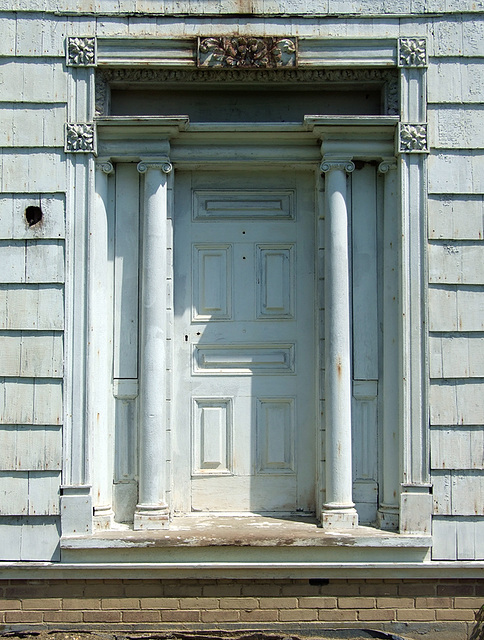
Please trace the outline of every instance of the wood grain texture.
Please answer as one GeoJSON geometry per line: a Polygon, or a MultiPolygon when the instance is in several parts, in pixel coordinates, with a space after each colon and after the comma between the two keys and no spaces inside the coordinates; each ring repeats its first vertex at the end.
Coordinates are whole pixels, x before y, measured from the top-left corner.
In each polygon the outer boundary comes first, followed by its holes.
{"type": "Polygon", "coordinates": [[[21,425],[3,425],[0,429],[0,437],[2,444],[2,449],[0,453],[0,471],[29,471],[60,470],[62,465],[62,431],[60,427],[44,425],[39,427],[29,427],[21,425]]]}
{"type": "Polygon", "coordinates": [[[62,285],[5,285],[0,285],[0,329],[51,330],[62,330],[64,323],[64,298],[62,285]]]}
{"type": "Polygon", "coordinates": [[[484,381],[478,381],[460,380],[458,381],[433,381],[430,387],[430,420],[432,425],[478,425],[484,423],[484,381]]]}
{"type": "Polygon", "coordinates": [[[431,445],[431,466],[433,469],[448,470],[484,469],[484,431],[479,427],[471,427],[467,428],[461,427],[441,427],[431,429],[430,433],[431,445]]]}
{"type": "Polygon", "coordinates": [[[429,227],[429,239],[480,240],[484,239],[484,203],[482,195],[459,196],[449,195],[437,195],[429,198],[428,205],[429,227]]]}
{"type": "Polygon", "coordinates": [[[62,423],[62,380],[53,380],[25,378],[0,378],[0,422],[4,424],[51,425],[57,425],[62,423]]]}
{"type": "Polygon", "coordinates": [[[456,286],[440,287],[430,286],[429,291],[429,325],[430,331],[467,331],[471,332],[484,330],[484,297],[481,288],[475,287],[457,288],[456,286]]]}
{"type": "Polygon", "coordinates": [[[430,378],[484,378],[484,337],[480,335],[461,335],[444,336],[432,335],[429,339],[430,365],[430,378]]]}
{"type": "Polygon", "coordinates": [[[5,194],[0,196],[0,240],[52,239],[63,238],[65,234],[65,196],[61,194],[5,194]],[[41,221],[30,227],[25,213],[28,206],[41,207],[42,217],[41,221]]]}

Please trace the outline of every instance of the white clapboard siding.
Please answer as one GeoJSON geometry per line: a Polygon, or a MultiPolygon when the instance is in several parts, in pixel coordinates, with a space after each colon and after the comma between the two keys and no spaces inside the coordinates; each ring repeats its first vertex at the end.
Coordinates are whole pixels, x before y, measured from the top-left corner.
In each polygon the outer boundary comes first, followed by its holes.
{"type": "Polygon", "coordinates": [[[461,380],[460,381],[442,382],[433,381],[430,387],[430,419],[432,425],[478,425],[484,423],[484,382],[461,380]]]}
{"type": "Polygon", "coordinates": [[[429,136],[430,144],[433,148],[466,149],[484,149],[484,130],[482,123],[484,116],[484,111],[482,105],[449,106],[439,105],[433,105],[428,114],[429,126],[429,136]]]}
{"type": "Polygon", "coordinates": [[[429,291],[429,327],[431,331],[451,332],[456,331],[484,331],[484,297],[482,289],[475,288],[469,289],[459,289],[453,286],[445,287],[436,287],[430,286],[429,291]]]}
{"type": "Polygon", "coordinates": [[[64,240],[33,240],[31,241],[0,241],[0,263],[3,267],[0,276],[1,283],[33,283],[64,282],[64,240]]]}
{"type": "Polygon", "coordinates": [[[436,196],[429,198],[428,205],[429,227],[429,239],[480,240],[484,239],[484,204],[482,195],[458,197],[459,196],[436,196]]]}
{"type": "Polygon", "coordinates": [[[27,378],[0,378],[0,422],[4,424],[51,425],[62,424],[62,381],[54,379],[46,380],[27,378]]]}
{"type": "Polygon", "coordinates": [[[429,281],[432,283],[459,284],[484,284],[484,244],[475,244],[452,242],[449,241],[444,244],[431,242],[428,247],[429,265],[429,281]]]}
{"type": "Polygon", "coordinates": [[[27,57],[30,56],[64,56],[64,44],[66,35],[75,35],[70,25],[77,25],[77,21],[69,20],[64,17],[50,16],[46,17],[42,14],[35,15],[35,29],[32,29],[32,15],[23,15],[20,13],[17,18],[17,27],[15,37],[15,51],[17,56],[27,57]]]}
{"type": "Polygon", "coordinates": [[[484,99],[484,66],[479,58],[466,60],[466,64],[454,59],[449,61],[431,60],[428,72],[428,99],[430,103],[482,103],[484,99]]]}
{"type": "Polygon", "coordinates": [[[479,516],[484,515],[484,475],[482,471],[460,471],[447,470],[445,471],[433,471],[432,476],[434,508],[434,513],[440,515],[479,516]]]}
{"type": "Polygon", "coordinates": [[[462,428],[454,427],[450,428],[440,427],[431,429],[430,433],[431,451],[431,465],[432,469],[441,470],[445,469],[450,470],[458,470],[477,469],[484,470],[484,432],[481,427],[467,428],[462,428]]]}
{"type": "Polygon", "coordinates": [[[0,240],[65,238],[65,196],[61,194],[34,194],[30,195],[24,194],[6,194],[0,196],[0,240]],[[42,221],[29,227],[25,215],[26,209],[30,206],[40,207],[42,212],[42,221]]]}
{"type": "Polygon", "coordinates": [[[0,56],[6,56],[10,57],[14,55],[16,50],[16,30],[17,14],[10,12],[0,12],[0,19],[2,26],[2,36],[0,39],[0,56]]]}
{"type": "Polygon", "coordinates": [[[473,517],[434,517],[433,522],[432,533],[433,539],[432,558],[435,560],[484,560],[484,519],[473,517]]]}
{"type": "Polygon", "coordinates": [[[0,60],[0,86],[2,86],[2,101],[11,102],[46,103],[65,103],[67,99],[67,75],[64,68],[65,61],[61,59],[52,59],[44,58],[41,65],[37,59],[19,58],[21,59],[6,59],[0,60]]]}
{"type": "Polygon", "coordinates": [[[479,194],[484,192],[484,153],[480,153],[476,155],[472,155],[464,151],[457,151],[455,152],[442,152],[434,154],[430,154],[428,166],[429,184],[429,193],[473,194],[479,194]]]}
{"type": "Polygon", "coordinates": [[[60,527],[60,517],[45,516],[39,517],[20,517],[0,517],[0,539],[2,543],[0,547],[0,560],[8,561],[13,560],[36,561],[58,561],[60,557],[59,549],[60,527]]]}
{"type": "Polygon", "coordinates": [[[66,109],[64,105],[40,105],[34,104],[28,105],[22,104],[8,103],[2,105],[0,112],[0,147],[64,147],[64,123],[66,119],[66,109]]]}
{"type": "Polygon", "coordinates": [[[473,377],[484,378],[484,337],[471,335],[461,336],[439,336],[431,335],[429,339],[430,365],[430,374],[432,378],[464,378],[473,377]]]}
{"type": "Polygon", "coordinates": [[[0,440],[2,444],[0,452],[0,471],[26,471],[59,470],[62,466],[62,431],[60,426],[29,427],[22,425],[1,425],[0,430],[0,440]]]}
{"type": "Polygon", "coordinates": [[[18,150],[4,149],[0,159],[0,189],[4,192],[16,193],[35,192],[62,192],[66,190],[66,164],[63,160],[64,153],[60,151],[46,151],[26,149],[18,150]]]}
{"type": "Polygon", "coordinates": [[[60,472],[33,471],[25,472],[8,472],[0,471],[0,516],[37,515],[59,515],[59,500],[60,472]]]}
{"type": "Polygon", "coordinates": [[[29,332],[9,331],[0,333],[0,376],[5,377],[63,377],[63,337],[61,332],[29,332]]]}
{"type": "Polygon", "coordinates": [[[64,325],[64,306],[63,285],[0,285],[0,330],[11,329],[62,330],[64,325]]]}

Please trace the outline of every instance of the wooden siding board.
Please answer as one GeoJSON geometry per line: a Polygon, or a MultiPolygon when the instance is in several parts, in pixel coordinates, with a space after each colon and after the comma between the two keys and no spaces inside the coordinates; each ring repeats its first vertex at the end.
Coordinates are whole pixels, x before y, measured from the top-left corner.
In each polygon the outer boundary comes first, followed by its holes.
{"type": "Polygon", "coordinates": [[[484,378],[484,336],[469,334],[471,335],[437,336],[431,335],[429,339],[430,355],[430,378],[484,378]]]}
{"type": "Polygon", "coordinates": [[[32,516],[47,515],[58,515],[60,512],[60,472],[30,471],[28,474],[28,515],[32,516]]]}
{"type": "Polygon", "coordinates": [[[484,149],[484,129],[482,125],[484,114],[484,109],[482,105],[439,105],[430,105],[428,113],[429,129],[429,140],[432,148],[453,149],[484,149]]]}
{"type": "Polygon", "coordinates": [[[4,194],[0,199],[0,240],[6,240],[64,238],[65,234],[65,194],[34,194],[30,195],[4,194]],[[35,206],[42,208],[42,220],[29,228],[25,215],[26,207],[35,206]]]}
{"type": "Polygon", "coordinates": [[[64,281],[64,244],[63,240],[35,241],[27,242],[26,247],[26,283],[59,283],[64,281]]]}
{"type": "Polygon", "coordinates": [[[28,472],[0,472],[0,516],[28,515],[28,472]]]}
{"type": "Polygon", "coordinates": [[[463,427],[440,427],[438,428],[432,428],[430,432],[431,446],[431,467],[435,470],[458,470],[477,469],[484,470],[484,431],[478,427],[461,428],[463,427]]]}
{"type": "Polygon", "coordinates": [[[464,331],[472,332],[484,330],[484,296],[481,288],[438,287],[430,286],[429,291],[429,315],[430,331],[439,331],[443,332],[464,331]]]}
{"type": "Polygon", "coordinates": [[[2,444],[2,449],[0,453],[0,471],[29,471],[60,470],[62,465],[62,431],[60,426],[29,427],[21,425],[2,425],[0,429],[0,437],[2,444]]]}
{"type": "Polygon", "coordinates": [[[0,329],[51,330],[63,330],[63,287],[59,285],[10,285],[2,284],[0,288],[0,329]]]}
{"type": "Polygon", "coordinates": [[[484,476],[481,470],[446,470],[444,471],[434,471],[432,474],[434,509],[434,514],[442,515],[463,516],[484,516],[484,476]]]}
{"type": "Polygon", "coordinates": [[[9,102],[52,103],[65,103],[67,99],[67,76],[64,66],[64,60],[44,58],[43,64],[39,64],[37,59],[21,58],[14,59],[8,58],[0,59],[0,85],[2,85],[2,101],[9,102]]]}
{"type": "MultiPolygon", "coordinates": [[[[15,42],[15,46],[17,56],[27,57],[34,56],[64,57],[64,46],[65,38],[69,30],[69,20],[65,18],[44,14],[32,13],[19,13],[17,21],[17,30],[15,42]],[[32,29],[34,23],[36,28],[32,29]]],[[[31,9],[34,9],[33,2],[31,9]]]]}
{"type": "Polygon", "coordinates": [[[466,59],[465,64],[456,58],[442,60],[436,59],[430,61],[428,72],[428,97],[429,103],[482,103],[484,99],[484,64],[479,58],[473,59],[466,59]]]}
{"type": "Polygon", "coordinates": [[[0,540],[2,540],[2,544],[0,546],[0,560],[5,561],[12,561],[17,560],[21,557],[22,519],[18,518],[0,518],[0,540]]]}
{"type": "Polygon", "coordinates": [[[0,111],[0,147],[64,147],[64,123],[66,119],[66,109],[64,105],[30,105],[10,103],[4,103],[0,111]]]}
{"type": "Polygon", "coordinates": [[[62,380],[51,380],[24,378],[0,378],[0,395],[1,399],[0,414],[0,422],[4,424],[49,425],[62,424],[62,380]]]}
{"type": "Polygon", "coordinates": [[[463,151],[458,152],[436,153],[431,153],[429,157],[429,193],[435,193],[442,194],[446,193],[455,194],[480,194],[484,192],[484,155],[476,152],[472,155],[463,151]]]}
{"type": "Polygon", "coordinates": [[[429,226],[429,239],[480,240],[484,239],[484,203],[482,195],[470,196],[455,196],[451,195],[443,196],[438,195],[429,198],[428,204],[429,226]]]}
{"type": "Polygon", "coordinates": [[[59,561],[60,557],[59,541],[60,537],[60,517],[44,516],[42,517],[31,517],[20,520],[12,521],[11,527],[16,527],[22,531],[21,538],[20,558],[16,559],[27,561],[40,561],[44,560],[59,561]]]}
{"type": "Polygon", "coordinates": [[[0,15],[0,22],[2,25],[2,38],[0,38],[0,56],[11,56],[15,54],[16,44],[17,17],[15,13],[2,12],[0,15]]]}
{"type": "Polygon", "coordinates": [[[441,518],[435,518],[434,516],[432,526],[432,534],[433,538],[432,555],[432,560],[457,560],[457,523],[455,519],[441,518]]]}
{"type": "Polygon", "coordinates": [[[66,164],[64,160],[65,154],[60,151],[44,151],[37,149],[19,149],[13,150],[4,148],[1,157],[1,182],[0,186],[3,192],[17,193],[34,192],[64,192],[66,188],[66,164]]]}
{"type": "Polygon", "coordinates": [[[463,30],[462,51],[464,56],[484,57],[484,21],[482,18],[478,19],[474,16],[463,16],[462,25],[463,30]]]}

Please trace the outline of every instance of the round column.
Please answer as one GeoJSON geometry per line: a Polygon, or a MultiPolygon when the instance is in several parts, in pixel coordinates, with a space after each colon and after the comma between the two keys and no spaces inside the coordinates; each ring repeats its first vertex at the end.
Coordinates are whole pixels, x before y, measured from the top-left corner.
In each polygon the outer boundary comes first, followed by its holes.
{"type": "Polygon", "coordinates": [[[144,182],[141,281],[140,325],[139,436],[139,501],[136,507],[134,521],[134,529],[158,529],[167,527],[169,523],[169,510],[166,500],[166,429],[167,425],[166,390],[166,377],[167,257],[167,215],[168,207],[167,174],[173,169],[167,158],[138,164],[138,171],[145,176],[144,182]]]}
{"type": "Polygon", "coordinates": [[[326,175],[326,233],[325,256],[325,400],[326,422],[326,501],[323,506],[321,521],[324,528],[340,529],[355,528],[358,524],[358,518],[352,498],[352,458],[350,321],[348,223],[346,175],[354,170],[354,164],[347,158],[324,158],[320,168],[326,175]]]}

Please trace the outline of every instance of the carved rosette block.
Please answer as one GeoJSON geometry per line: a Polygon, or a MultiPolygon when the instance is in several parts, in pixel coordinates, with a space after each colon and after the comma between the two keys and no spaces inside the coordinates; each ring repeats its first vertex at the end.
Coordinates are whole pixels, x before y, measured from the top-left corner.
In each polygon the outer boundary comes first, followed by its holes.
{"type": "Polygon", "coordinates": [[[66,153],[90,153],[95,151],[95,137],[94,124],[90,123],[66,123],[65,128],[65,145],[64,149],[66,153]]]}
{"type": "Polygon", "coordinates": [[[68,66],[85,67],[91,67],[96,65],[96,38],[92,37],[68,37],[67,42],[66,61],[68,66]]]}
{"type": "Polygon", "coordinates": [[[199,38],[198,43],[197,67],[249,69],[265,69],[291,67],[297,67],[297,42],[295,38],[252,37],[231,36],[219,37],[199,38]]]}
{"type": "Polygon", "coordinates": [[[425,38],[400,38],[398,42],[398,67],[427,67],[426,41],[425,38]]]}
{"type": "Polygon", "coordinates": [[[408,124],[400,123],[398,135],[399,143],[399,153],[428,153],[427,134],[427,124],[408,124]]]}

